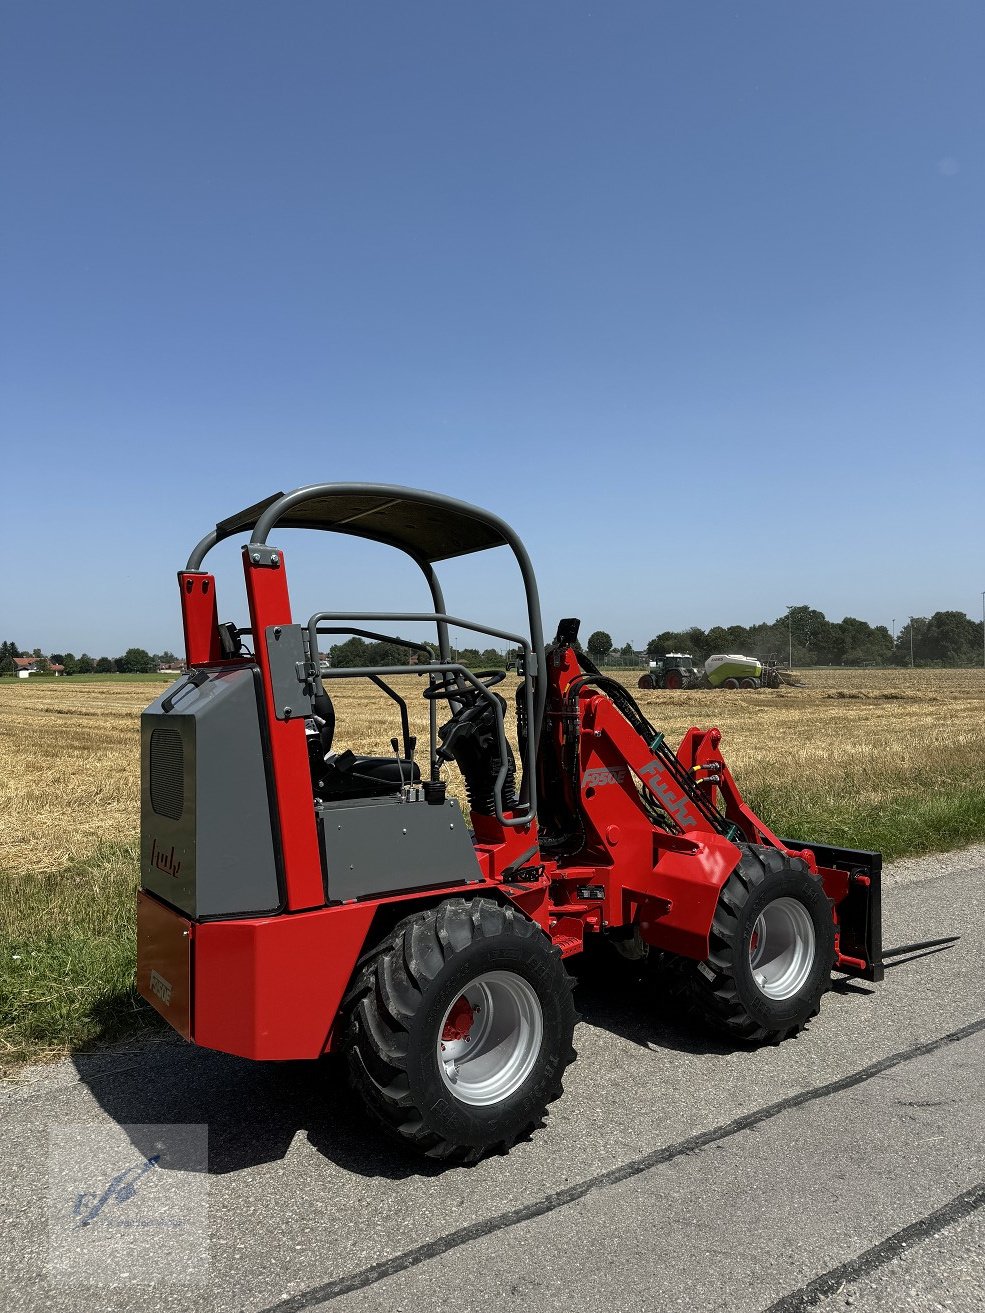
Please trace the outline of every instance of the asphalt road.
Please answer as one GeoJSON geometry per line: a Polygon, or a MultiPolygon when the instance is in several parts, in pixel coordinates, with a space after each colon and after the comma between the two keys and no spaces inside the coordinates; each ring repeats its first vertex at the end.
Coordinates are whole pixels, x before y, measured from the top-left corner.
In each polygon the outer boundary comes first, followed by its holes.
{"type": "MultiPolygon", "coordinates": [[[[31,1072],[0,1090],[3,1306],[8,1310],[239,1310],[297,1313],[326,1306],[342,1311],[428,1309],[701,1310],[953,1310],[958,1313],[985,1310],[985,939],[982,922],[985,847],[959,854],[900,864],[886,872],[884,908],[886,945],[962,932],[959,945],[894,965],[879,988],[850,982],[833,990],[805,1033],[777,1048],[736,1052],[675,1025],[649,995],[612,976],[579,985],[578,1059],[544,1129],[509,1154],[468,1169],[432,1170],[370,1134],[329,1069],[251,1064],[171,1042],[91,1056],[31,1072]],[[136,1193],[187,1189],[186,1206],[207,1215],[208,1248],[197,1260],[167,1257],[152,1281],[154,1232],[117,1231],[103,1269],[117,1284],[79,1284],[84,1261],[66,1258],[58,1162],[66,1126],[83,1126],[71,1169],[99,1195],[108,1171],[85,1137],[117,1136],[135,1164],[153,1155],[162,1122],[208,1124],[208,1169],[194,1145],[172,1146],[136,1193]]],[[[99,1216],[107,1223],[142,1205],[113,1198],[99,1216]]]]}

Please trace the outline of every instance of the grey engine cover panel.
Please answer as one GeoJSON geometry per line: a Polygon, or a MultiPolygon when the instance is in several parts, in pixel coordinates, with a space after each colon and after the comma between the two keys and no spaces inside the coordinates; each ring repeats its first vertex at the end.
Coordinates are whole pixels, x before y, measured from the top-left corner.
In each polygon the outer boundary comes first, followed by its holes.
{"type": "Polygon", "coordinates": [[[260,718],[258,671],[251,666],[210,671],[205,684],[179,692],[170,714],[162,711],[162,701],[183,687],[184,679],[172,686],[144,711],[141,721],[141,886],[194,918],[243,915],[277,911],[281,904],[260,718]]]}
{"type": "Polygon", "coordinates": [[[348,900],[452,883],[480,882],[483,877],[459,803],[449,800],[439,806],[388,798],[380,798],[319,805],[318,809],[327,876],[328,901],[348,900]]]}

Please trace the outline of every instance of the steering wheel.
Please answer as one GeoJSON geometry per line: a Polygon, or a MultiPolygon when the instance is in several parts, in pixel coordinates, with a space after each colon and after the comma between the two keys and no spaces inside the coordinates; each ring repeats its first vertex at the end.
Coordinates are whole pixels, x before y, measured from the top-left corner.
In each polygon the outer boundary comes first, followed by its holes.
{"type": "MultiPolygon", "coordinates": [[[[456,698],[460,699],[470,693],[477,694],[474,685],[469,684],[463,689],[457,686],[450,686],[446,683],[434,686],[430,685],[423,690],[423,697],[428,700],[432,700],[456,698]]],[[[484,688],[488,689],[502,682],[505,678],[506,672],[502,670],[486,670],[474,672],[475,677],[481,681],[484,688]]]]}

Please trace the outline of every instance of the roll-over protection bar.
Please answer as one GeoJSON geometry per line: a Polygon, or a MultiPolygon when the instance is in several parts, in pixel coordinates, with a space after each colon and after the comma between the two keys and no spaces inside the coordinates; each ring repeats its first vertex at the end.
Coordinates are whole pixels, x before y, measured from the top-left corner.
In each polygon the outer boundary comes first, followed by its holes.
{"type": "Polygon", "coordinates": [[[546,699],[544,640],[538,589],[532,565],[521,539],[503,519],[476,506],[441,494],[399,486],[362,483],[328,483],[304,486],[288,493],[279,493],[221,522],[196,545],[188,559],[186,572],[199,572],[206,555],[218,542],[238,532],[250,530],[250,549],[266,549],[269,535],[277,527],[318,529],[362,537],[401,550],[415,561],[425,575],[434,604],[434,614],[426,617],[436,623],[441,661],[451,660],[446,607],[440,583],[434,570],[434,562],[500,546],[509,546],[519,567],[525,593],[533,667],[526,672],[532,683],[533,720],[529,728],[534,751],[541,735],[546,699]]]}

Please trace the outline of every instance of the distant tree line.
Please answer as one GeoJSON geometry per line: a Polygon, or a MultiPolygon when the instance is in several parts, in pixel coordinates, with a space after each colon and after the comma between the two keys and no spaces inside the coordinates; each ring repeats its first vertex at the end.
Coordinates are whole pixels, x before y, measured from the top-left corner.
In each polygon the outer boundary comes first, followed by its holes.
{"type": "MultiPolygon", "coordinates": [[[[706,631],[696,626],[679,631],[662,631],[647,642],[645,651],[651,659],[673,651],[688,652],[699,662],[716,653],[738,652],[759,657],[793,661],[793,665],[906,666],[912,661],[915,665],[974,666],[983,662],[983,624],[960,611],[939,611],[928,617],[913,617],[893,636],[887,627],[849,616],[839,621],[828,620],[823,612],[802,604],[772,621],[746,626],[713,626],[706,631]]],[[[11,641],[0,642],[0,675],[16,673],[15,657],[36,658],[39,673],[51,672],[51,665],[63,666],[65,674],[148,673],[181,665],[179,657],[169,651],[154,654],[135,646],[116,657],[52,653],[45,657],[39,648],[27,651],[11,641]]],[[[428,653],[397,643],[369,641],[355,636],[329,648],[329,662],[334,668],[414,664],[436,658],[437,648],[428,644],[428,653]]],[[[586,647],[596,664],[632,662],[636,649],[628,642],[617,648],[608,632],[600,629],[590,634],[586,647]]],[[[454,648],[455,658],[471,669],[502,669],[516,659],[514,650],[454,648]]]]}
{"type": "Polygon", "coordinates": [[[35,659],[38,674],[51,674],[53,666],[63,666],[65,675],[100,673],[151,673],[163,668],[175,668],[179,663],[179,658],[170,651],[152,654],[139,647],[129,647],[122,656],[111,658],[106,656],[94,657],[86,653],[77,656],[71,652],[55,653],[44,656],[39,648],[23,651],[15,642],[5,641],[0,644],[0,675],[17,673],[14,658],[27,657],[35,659]]]}
{"type": "Polygon", "coordinates": [[[983,641],[982,623],[959,611],[939,611],[928,617],[914,617],[900,628],[894,639],[889,629],[851,616],[832,622],[820,611],[802,604],[774,621],[751,626],[713,626],[707,632],[696,626],[683,631],[664,631],[647,642],[646,653],[652,658],[673,651],[689,652],[699,661],[715,653],[733,652],[786,661],[792,655],[793,665],[903,666],[911,663],[911,626],[913,663],[921,665],[964,666],[982,665],[983,641]]]}
{"type": "MultiPolygon", "coordinates": [[[[358,637],[352,637],[344,642],[331,646],[328,653],[329,664],[334,668],[352,668],[374,665],[396,665],[417,664],[437,659],[437,648],[432,644],[424,644],[428,651],[388,642],[371,642],[358,637]]],[[[490,648],[483,650],[473,647],[453,647],[454,658],[469,669],[504,669],[512,655],[490,648]]]]}

